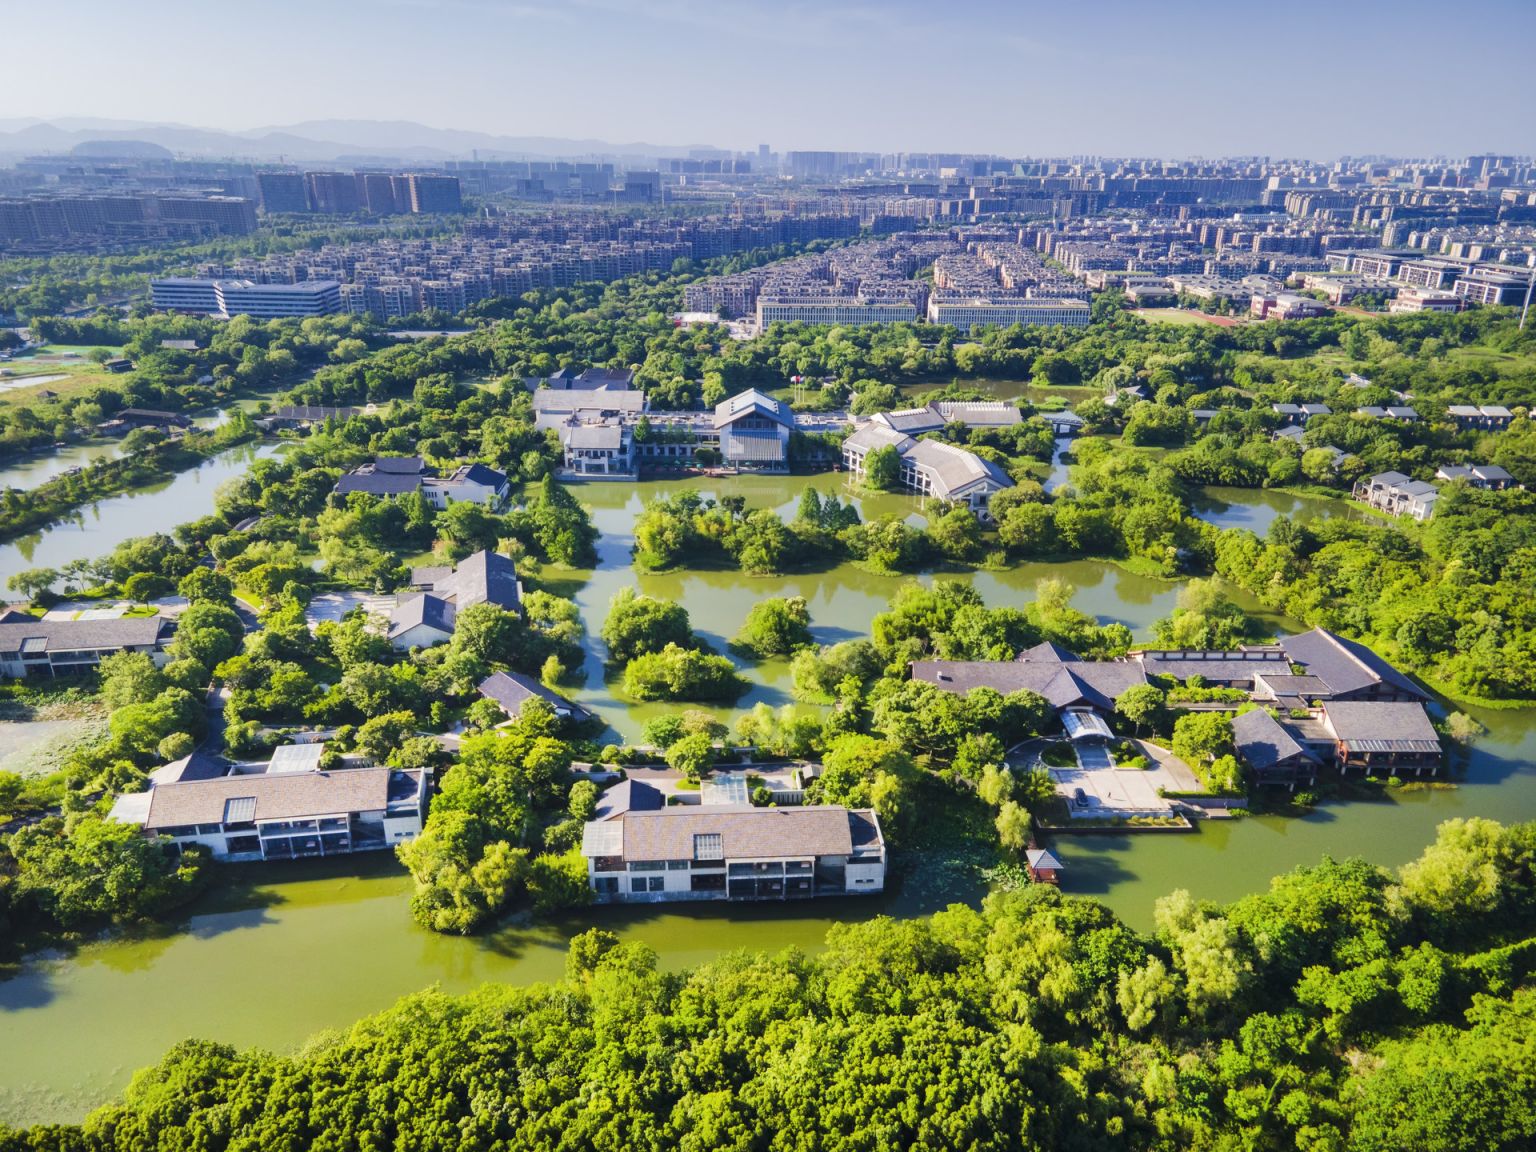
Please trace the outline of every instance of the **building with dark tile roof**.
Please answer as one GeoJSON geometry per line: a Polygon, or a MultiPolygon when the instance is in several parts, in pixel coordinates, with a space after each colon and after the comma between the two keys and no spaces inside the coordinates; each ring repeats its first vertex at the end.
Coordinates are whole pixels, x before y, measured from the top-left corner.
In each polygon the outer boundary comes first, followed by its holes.
{"type": "Polygon", "coordinates": [[[1256,708],[1233,718],[1232,728],[1236,754],[1260,782],[1268,784],[1282,784],[1294,789],[1298,784],[1309,785],[1314,782],[1319,765],[1318,758],[1280,721],[1276,719],[1264,708],[1256,708]]]}
{"type": "Polygon", "coordinates": [[[1024,689],[1040,695],[1059,711],[1075,706],[1086,706],[1104,712],[1113,711],[1115,698],[1130,687],[1147,683],[1145,672],[1136,661],[1032,661],[935,661],[914,661],[911,665],[911,678],[933,684],[940,689],[964,695],[977,688],[989,688],[1005,695],[1024,689]]]}
{"type": "Polygon", "coordinates": [[[1327,684],[1329,697],[1334,700],[1421,701],[1428,699],[1428,694],[1368,647],[1318,627],[1308,632],[1283,638],[1280,642],[1282,650],[1291,662],[1303,666],[1306,674],[1327,684]]]}
{"type": "Polygon", "coordinates": [[[166,661],[165,648],[174,632],[174,623],[159,615],[95,620],[44,620],[24,617],[0,624],[0,677],[55,676],[84,673],[93,670],[104,656],[126,651],[148,654],[158,665],[166,661]]]}
{"type": "Polygon", "coordinates": [[[483,550],[467,557],[445,575],[436,567],[413,570],[413,582],[419,574],[432,580],[423,592],[400,598],[392,612],[387,635],[394,647],[403,650],[415,647],[428,647],[451,638],[459,612],[480,603],[491,603],[509,611],[521,612],[521,585],[513,561],[499,554],[483,550]]]}
{"type": "Polygon", "coordinates": [[[1437,773],[1443,765],[1443,753],[1439,737],[1422,703],[1415,701],[1391,701],[1367,700],[1330,700],[1323,705],[1323,725],[1335,740],[1335,760],[1342,770],[1357,769],[1373,775],[1385,774],[1393,776],[1410,771],[1416,776],[1437,773]]]}
{"type": "Polygon", "coordinates": [[[606,819],[594,820],[585,826],[581,851],[588,864],[589,882],[598,900],[624,902],[713,899],[777,900],[879,892],[884,888],[886,853],[878,818],[873,811],[829,806],[766,808],[732,805],[686,805],[647,809],[634,808],[632,789],[629,806],[606,819]]]}
{"type": "Polygon", "coordinates": [[[481,696],[495,702],[509,717],[516,719],[521,713],[524,704],[531,699],[540,699],[549,704],[558,717],[578,723],[590,718],[590,713],[547,687],[536,679],[514,671],[498,671],[484,679],[476,688],[481,696]]]}

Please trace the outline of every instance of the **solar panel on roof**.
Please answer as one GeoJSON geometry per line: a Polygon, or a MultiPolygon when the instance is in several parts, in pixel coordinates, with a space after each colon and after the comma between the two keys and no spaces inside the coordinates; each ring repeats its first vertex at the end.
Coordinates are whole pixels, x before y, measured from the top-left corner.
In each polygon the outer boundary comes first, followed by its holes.
{"type": "Polygon", "coordinates": [[[746,776],[739,773],[722,773],[704,781],[701,790],[701,803],[705,805],[745,805],[750,802],[746,776]]]}
{"type": "Polygon", "coordinates": [[[702,833],[694,835],[693,840],[694,849],[693,858],[697,861],[715,861],[724,859],[723,835],[719,833],[702,833]]]}
{"type": "Polygon", "coordinates": [[[254,821],[257,801],[255,797],[232,797],[226,800],[223,820],[224,824],[246,823],[254,821]]]}

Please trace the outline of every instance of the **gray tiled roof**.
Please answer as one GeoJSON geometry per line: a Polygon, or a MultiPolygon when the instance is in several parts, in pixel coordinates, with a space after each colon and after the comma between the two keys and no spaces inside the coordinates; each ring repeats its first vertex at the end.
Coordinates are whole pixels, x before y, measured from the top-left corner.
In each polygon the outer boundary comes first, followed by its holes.
{"type": "Polygon", "coordinates": [[[1261,707],[1233,718],[1232,729],[1237,755],[1254,770],[1263,771],[1291,758],[1299,756],[1309,759],[1315,759],[1291,734],[1283,725],[1261,707]]]}
{"type": "Polygon", "coordinates": [[[1392,666],[1363,645],[1319,628],[1311,631],[1283,638],[1281,644],[1290,661],[1303,665],[1307,673],[1322,680],[1334,695],[1342,695],[1381,683],[1387,684],[1403,692],[1425,699],[1426,694],[1392,666]]]}
{"type": "Polygon", "coordinates": [[[1003,427],[1016,425],[1022,422],[1023,417],[1017,405],[1003,401],[968,402],[964,401],[941,401],[932,406],[947,420],[964,424],[969,427],[1003,427]]]}
{"type": "Polygon", "coordinates": [[[152,790],[147,830],[199,824],[223,823],[227,802],[249,799],[254,801],[254,820],[265,821],[384,810],[388,802],[391,769],[373,768],[269,776],[258,774],[158,785],[152,790]]]}
{"type": "Polygon", "coordinates": [[[635,374],[634,370],[626,368],[612,369],[614,368],[589,367],[575,377],[575,382],[589,388],[616,390],[628,390],[635,374]]]}
{"type": "Polygon", "coordinates": [[[439,595],[452,598],[459,612],[477,603],[489,602],[509,610],[520,609],[520,584],[513,561],[497,553],[481,550],[460,561],[450,576],[437,582],[433,590],[439,595]]]}
{"type": "Polygon", "coordinates": [[[719,403],[714,410],[713,426],[718,430],[746,416],[759,416],[789,427],[793,427],[793,415],[788,406],[753,388],[719,403]]]}
{"type": "Polygon", "coordinates": [[[532,394],[533,409],[538,414],[555,413],[569,414],[583,411],[637,414],[645,410],[646,399],[644,392],[601,389],[560,389],[540,388],[532,394]]]}
{"type": "Polygon", "coordinates": [[[628,779],[605,790],[599,797],[595,810],[595,818],[601,822],[632,811],[655,811],[665,807],[665,798],[661,791],[646,782],[628,779]]]}
{"type": "Polygon", "coordinates": [[[851,814],[846,808],[815,806],[780,808],[678,806],[654,811],[631,811],[622,817],[624,858],[629,861],[684,860],[694,857],[694,836],[720,835],[725,859],[758,859],[791,856],[850,856],[854,849],[851,814]]]}
{"type": "Polygon", "coordinates": [[[148,773],[149,780],[156,785],[211,779],[225,775],[229,769],[225,762],[213,756],[200,752],[193,752],[187,756],[154,769],[148,773]]]}
{"type": "Polygon", "coordinates": [[[1016,660],[1021,661],[1051,662],[1056,663],[1079,662],[1081,657],[1057,643],[1046,641],[1022,651],[1017,655],[1016,660]]]}
{"type": "Polygon", "coordinates": [[[335,491],[340,494],[363,493],[376,496],[396,496],[415,491],[421,486],[422,477],[415,474],[372,472],[350,472],[339,478],[335,491]]]}
{"type": "Polygon", "coordinates": [[[421,457],[413,456],[403,456],[401,457],[378,457],[374,463],[374,470],[378,473],[393,475],[419,475],[425,471],[424,462],[421,457]]]}
{"type": "Polygon", "coordinates": [[[1325,681],[1318,677],[1309,675],[1294,675],[1282,669],[1268,672],[1260,671],[1256,677],[1256,684],[1261,682],[1277,697],[1295,697],[1305,700],[1324,699],[1331,695],[1330,689],[1325,681]]]}
{"type": "Polygon", "coordinates": [[[1191,651],[1183,653],[1175,651],[1151,651],[1141,654],[1141,663],[1149,675],[1173,676],[1181,681],[1197,675],[1210,680],[1249,679],[1266,671],[1284,673],[1289,672],[1290,663],[1284,652],[1263,650],[1252,651],[1234,650],[1230,652],[1208,651],[1191,651]]]}
{"type": "Polygon", "coordinates": [[[575,449],[621,451],[623,443],[623,429],[618,423],[607,423],[595,424],[585,423],[567,426],[562,433],[562,438],[568,447],[575,449]]]}
{"type": "Polygon", "coordinates": [[[940,411],[931,405],[918,408],[899,410],[878,414],[873,419],[886,425],[896,431],[915,436],[925,432],[941,430],[947,421],[940,411]]]}
{"type": "Polygon", "coordinates": [[[489,676],[478,685],[478,690],[481,695],[496,702],[510,716],[517,716],[528,699],[538,698],[547,702],[557,709],[565,711],[574,719],[579,721],[589,715],[586,711],[548,688],[535,679],[516,672],[496,672],[489,676]]]}
{"type": "Polygon", "coordinates": [[[456,616],[455,605],[433,593],[424,593],[399,599],[391,613],[388,635],[391,639],[402,635],[411,629],[423,625],[448,634],[452,633],[456,616]]]}
{"type": "Polygon", "coordinates": [[[27,641],[40,641],[27,646],[29,652],[60,652],[82,650],[105,650],[154,645],[170,627],[169,622],[158,616],[148,617],[123,617],[119,619],[38,621],[0,624],[0,653],[17,653],[27,641]]]}
{"type": "Polygon", "coordinates": [[[875,421],[870,421],[861,426],[844,441],[844,446],[858,450],[871,450],[878,447],[891,446],[902,452],[914,442],[911,438],[875,421]]]}
{"type": "Polygon", "coordinates": [[[1340,741],[1347,743],[1355,751],[1434,751],[1440,748],[1439,738],[1422,704],[1416,702],[1330,701],[1323,706],[1326,723],[1340,741]]]}
{"type": "Polygon", "coordinates": [[[988,687],[1005,695],[1024,689],[1040,694],[1057,710],[1080,702],[1106,710],[1113,707],[1114,699],[1129,687],[1146,683],[1146,676],[1140,664],[1134,661],[1076,662],[1015,661],[916,661],[911,664],[912,679],[929,682],[947,691],[965,694],[975,688],[988,687]]]}
{"type": "Polygon", "coordinates": [[[903,459],[914,463],[930,475],[934,497],[947,498],[963,495],[979,484],[990,482],[1000,488],[1012,487],[1012,479],[998,465],[964,449],[937,440],[919,440],[902,453],[903,459]]]}
{"type": "Polygon", "coordinates": [[[457,468],[449,478],[453,482],[472,483],[491,488],[498,489],[507,484],[507,475],[482,463],[477,462],[457,468]]]}

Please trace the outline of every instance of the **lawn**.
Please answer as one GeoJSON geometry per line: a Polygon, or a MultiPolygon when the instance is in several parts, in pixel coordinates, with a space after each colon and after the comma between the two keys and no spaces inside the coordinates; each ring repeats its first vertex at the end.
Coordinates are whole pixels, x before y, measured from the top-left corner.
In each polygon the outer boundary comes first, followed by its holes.
{"type": "MultiPolygon", "coordinates": [[[[39,392],[50,391],[64,396],[123,378],[102,368],[84,356],[92,349],[85,347],[50,345],[39,353],[26,357],[0,362],[0,370],[11,374],[0,376],[0,406],[36,404],[39,392]],[[39,378],[36,384],[25,383],[31,376],[39,378]]],[[[122,350],[108,349],[117,356],[122,350]]]]}
{"type": "Polygon", "coordinates": [[[1149,322],[1191,325],[1205,323],[1214,323],[1213,318],[1203,313],[1193,310],[1177,308],[1146,308],[1144,309],[1131,309],[1131,314],[1149,322]]]}
{"type": "Polygon", "coordinates": [[[1477,345],[1445,349],[1443,354],[1446,359],[1464,362],[1479,367],[1492,368],[1504,375],[1522,369],[1536,371],[1536,353],[1518,354],[1477,345]]]}

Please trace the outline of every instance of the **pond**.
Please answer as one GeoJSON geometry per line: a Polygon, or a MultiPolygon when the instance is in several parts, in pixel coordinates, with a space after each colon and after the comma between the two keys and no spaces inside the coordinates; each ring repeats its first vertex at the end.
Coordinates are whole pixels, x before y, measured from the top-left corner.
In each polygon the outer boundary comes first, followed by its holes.
{"type": "Polygon", "coordinates": [[[1193,515],[1220,528],[1244,528],[1263,538],[1277,517],[1286,516],[1299,522],[1332,517],[1346,517],[1363,520],[1368,518],[1366,514],[1350,505],[1342,498],[1329,498],[1274,490],[1211,486],[1195,490],[1192,506],[1193,515]]]}
{"type": "Polygon", "coordinates": [[[246,443],[222,451],[195,468],[180,473],[160,483],[110,497],[78,509],[70,518],[0,546],[0,600],[10,577],[23,570],[40,567],[58,568],[74,559],[95,559],[105,555],[126,539],[169,530],[178,525],[212,513],[217,488],[226,481],[243,475],[254,461],[280,451],[283,445],[246,443]]]}
{"type": "MultiPolygon", "coordinates": [[[[729,655],[752,686],[733,708],[705,708],[727,722],[762,702],[778,707],[793,701],[787,660],[749,661],[730,653],[727,646],[758,599],[797,595],[807,599],[813,637],[822,645],[870,635],[870,622],[902,584],[915,578],[931,584],[932,573],[918,577],[877,575],[850,564],[770,577],[752,577],[733,570],[641,574],[632,567],[633,526],[647,499],[689,488],[708,498],[743,496],[749,508],[769,507],[791,518],[806,487],[853,500],[865,518],[892,513],[919,519],[920,501],[910,496],[863,494],[846,487],[840,474],[810,476],[747,476],[651,481],[640,484],[589,483],[574,489],[601,533],[596,570],[568,573],[546,572],[550,589],[577,602],[586,628],[586,656],[580,686],[566,688],[567,694],[601,717],[614,738],[635,739],[646,721],[684,705],[635,703],[623,697],[605,673],[606,652],[598,636],[612,598],[623,587],[633,585],[644,594],[677,601],[688,609],[694,628],[719,652],[729,655]]],[[[1104,623],[1123,622],[1141,639],[1150,639],[1150,623],[1173,611],[1179,584],[1137,575],[1103,561],[1019,564],[1005,571],[955,572],[938,577],[973,584],[990,606],[1021,606],[1032,600],[1038,581],[1050,577],[1066,580],[1076,588],[1075,606],[1104,623]]],[[[1248,610],[1263,615],[1258,603],[1233,587],[1227,591],[1248,610]]]]}
{"type": "Polygon", "coordinates": [[[84,468],[99,460],[116,458],[121,452],[122,441],[118,439],[95,439],[77,442],[58,449],[50,449],[18,457],[0,467],[0,490],[13,487],[24,490],[31,490],[73,468],[84,468]]]}
{"type": "Polygon", "coordinates": [[[76,1120],[121,1089],[135,1070],[159,1059],[170,1045],[193,1036],[288,1051],[319,1030],[346,1027],[404,995],[434,985],[452,993],[466,991],[490,980],[521,984],[560,978],[569,937],[596,925],[654,946],[669,970],[702,963],[732,948],[819,950],[830,922],[932,913],[952,901],[979,898],[979,886],[910,885],[903,893],[811,903],[590,909],[581,918],[503,930],[480,938],[440,936],[414,926],[408,916],[409,879],[387,854],[243,869],[249,886],[211,896],[186,919],[160,935],[92,943],[72,954],[35,957],[0,988],[0,1124],[76,1120]]]}
{"type": "Polygon", "coordinates": [[[69,373],[51,373],[25,376],[0,376],[0,393],[44,385],[63,380],[69,379],[69,373]]]}
{"type": "MultiPolygon", "coordinates": [[[[513,926],[476,940],[434,936],[411,925],[408,909],[410,881],[391,857],[380,855],[322,862],[255,866],[237,871],[238,884],[211,895],[159,935],[92,942],[73,953],[30,957],[0,991],[0,1124],[73,1120],[124,1087],[132,1073],[187,1036],[290,1051],[320,1029],[344,1027],[407,993],[434,985],[460,992],[487,980],[521,983],[558,977],[568,937],[594,923],[653,946],[669,969],[700,963],[732,948],[817,950],[830,923],[884,914],[910,917],[981,896],[976,877],[918,865],[881,897],[790,906],[694,905],[605,909],[535,927],[513,926]]],[[[1507,821],[1536,819],[1536,711],[1468,711],[1491,729],[1456,775],[1457,788],[1389,793],[1380,799],[1330,803],[1305,818],[1263,817],[1202,824],[1196,833],[1059,837],[1051,845],[1065,865],[1064,889],[1102,900],[1134,927],[1150,929],[1154,899],[1182,886],[1201,899],[1229,900],[1264,887],[1272,876],[1331,854],[1397,865],[1421,852],[1439,822],[1455,816],[1484,815],[1507,821]]],[[[805,595],[819,642],[862,636],[904,578],[876,576],[848,566],[767,579],[720,571],[638,576],[629,564],[633,522],[648,497],[687,487],[791,514],[805,486],[842,489],[840,476],[742,477],[576,487],[603,533],[596,570],[553,574],[557,590],[576,599],[589,631],[582,683],[569,693],[599,713],[617,735],[634,736],[646,718],[676,705],[628,706],[605,681],[598,631],[613,593],[626,584],[685,603],[697,628],[722,650],[757,598],[805,595]]],[[[1137,576],[1112,565],[1085,561],[956,575],[976,586],[990,605],[1025,605],[1041,577],[1062,577],[1077,586],[1076,606],[1102,621],[1121,620],[1140,638],[1173,607],[1179,585],[1137,576]]],[[[120,536],[164,529],[206,511],[223,473],[179,477],[157,493],[134,494],[109,517],[133,522],[120,536]],[[135,500],[145,500],[154,512],[131,510],[135,500]]],[[[791,699],[787,665],[739,662],[753,687],[735,709],[717,710],[726,719],[759,700],[778,705],[791,699]]],[[[97,523],[87,545],[68,527],[69,549],[54,549],[52,535],[33,546],[52,563],[109,549],[120,532],[97,523]]],[[[907,496],[854,497],[865,514],[921,515],[917,501],[907,496]]],[[[235,474],[263,447],[233,449],[208,466],[235,474]]]]}

